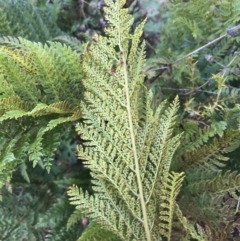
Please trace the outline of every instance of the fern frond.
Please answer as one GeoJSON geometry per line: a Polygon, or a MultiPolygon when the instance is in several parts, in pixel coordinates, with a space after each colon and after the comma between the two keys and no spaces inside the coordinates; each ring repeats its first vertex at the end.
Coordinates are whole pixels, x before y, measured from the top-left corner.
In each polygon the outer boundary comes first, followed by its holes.
{"type": "Polygon", "coordinates": [[[215,122],[211,123],[211,125],[204,128],[198,128],[189,133],[191,129],[187,126],[188,130],[184,133],[184,135],[182,139],[181,147],[178,153],[178,155],[180,155],[186,151],[192,151],[198,148],[199,148],[205,144],[208,143],[211,138],[217,135],[221,137],[222,136],[225,129],[226,129],[227,123],[224,121],[218,121],[220,122],[215,122]]]}
{"type": "Polygon", "coordinates": [[[223,174],[222,172],[218,172],[216,176],[213,178],[209,180],[204,180],[199,182],[191,183],[187,186],[187,188],[193,195],[197,194],[201,195],[200,194],[204,193],[207,188],[209,194],[215,195],[220,196],[218,195],[224,196],[226,192],[227,193],[228,193],[232,196],[238,201],[238,197],[235,193],[235,191],[239,189],[240,183],[240,175],[235,172],[228,171],[223,174]]]}
{"type": "Polygon", "coordinates": [[[0,49],[1,66],[0,67],[1,72],[5,77],[9,88],[13,88],[16,94],[20,95],[23,100],[30,101],[36,104],[41,98],[41,101],[50,104],[55,102],[71,100],[73,105],[79,105],[78,101],[82,91],[80,82],[81,76],[81,69],[79,65],[79,55],[68,47],[59,43],[51,42],[50,46],[33,43],[20,38],[19,41],[18,46],[14,46],[16,41],[11,39],[5,39],[4,44],[7,45],[11,45],[9,47],[3,46],[0,49]]]}
{"type": "Polygon", "coordinates": [[[156,109],[152,109],[153,95],[143,84],[144,76],[143,70],[145,62],[145,43],[140,40],[142,32],[144,21],[131,33],[132,18],[123,7],[126,1],[106,1],[106,19],[109,24],[105,31],[106,37],[95,35],[91,46],[82,63],[85,78],[83,82],[85,90],[81,108],[83,112],[83,121],[79,123],[76,129],[82,139],[87,141],[83,146],[78,146],[78,155],[80,159],[85,160],[92,172],[93,180],[94,197],[84,194],[74,185],[68,192],[71,202],[83,213],[101,225],[104,229],[113,233],[121,240],[141,240],[145,237],[147,241],[160,239],[164,236],[171,237],[171,221],[173,214],[173,204],[182,182],[182,174],[169,174],[169,168],[174,153],[179,144],[181,135],[173,136],[173,131],[176,121],[176,114],[178,110],[178,99],[177,97],[169,107],[165,101],[156,109]],[[163,217],[160,206],[163,202],[168,213],[163,217]],[[159,231],[161,221],[168,224],[163,231],[159,231]]]}
{"type": "Polygon", "coordinates": [[[180,190],[181,185],[184,178],[183,173],[177,173],[171,172],[173,173],[169,173],[169,175],[165,182],[165,186],[162,197],[161,198],[163,202],[160,205],[160,214],[159,219],[164,221],[159,223],[159,228],[160,232],[170,240],[171,240],[171,235],[173,215],[175,211],[175,203],[176,197],[178,194],[180,190]]]}
{"type": "Polygon", "coordinates": [[[0,188],[6,182],[8,182],[11,178],[12,173],[15,169],[18,164],[23,162],[26,157],[26,154],[28,149],[29,143],[27,142],[28,136],[24,134],[24,131],[19,130],[17,134],[14,132],[13,136],[9,133],[9,136],[0,134],[0,140],[1,144],[0,149],[0,188]]]}
{"type": "Polygon", "coordinates": [[[22,162],[19,166],[20,172],[22,176],[24,179],[25,180],[29,183],[30,183],[30,179],[28,174],[27,171],[27,166],[25,162],[23,164],[22,162]]]}
{"type": "Polygon", "coordinates": [[[43,148],[41,144],[43,140],[43,137],[44,133],[42,127],[37,133],[35,140],[30,145],[28,150],[29,158],[30,161],[33,161],[33,166],[36,166],[39,162],[43,156],[44,154],[42,152],[43,148]]]}
{"type": "Polygon", "coordinates": [[[80,221],[83,216],[82,215],[81,211],[77,209],[76,208],[69,218],[67,224],[67,230],[68,230],[75,224],[80,221]]]}
{"type": "Polygon", "coordinates": [[[46,129],[43,131],[46,132],[53,129],[58,126],[58,125],[63,124],[67,122],[71,122],[71,123],[78,120],[82,117],[82,112],[78,111],[76,111],[72,116],[66,117],[62,117],[52,120],[51,119],[47,125],[46,129]]]}
{"type": "Polygon", "coordinates": [[[4,184],[4,181],[6,181],[9,179],[10,179],[11,172],[13,171],[16,166],[16,158],[12,152],[12,148],[15,143],[16,143],[17,139],[16,137],[16,139],[11,141],[8,143],[7,143],[2,140],[1,141],[1,146],[5,149],[1,148],[0,157],[0,186],[1,188],[4,184]]]}
{"type": "MultiPolygon", "coordinates": [[[[23,160],[19,159],[15,162],[21,163],[28,158],[33,161],[34,167],[37,163],[41,163],[49,169],[53,158],[53,154],[60,142],[59,130],[63,127],[69,125],[82,117],[80,106],[80,102],[82,99],[82,93],[83,89],[80,80],[82,76],[82,70],[79,61],[79,54],[72,50],[67,46],[60,43],[52,42],[45,44],[36,43],[20,38],[3,37],[0,41],[0,58],[1,62],[0,67],[0,124],[6,128],[1,130],[4,138],[17,136],[21,130],[26,141],[20,144],[18,149],[24,152],[17,154],[23,158],[23,160]],[[11,127],[11,134],[5,130],[11,127]]],[[[15,149],[11,152],[16,154],[18,151],[15,149]]]]}
{"type": "Polygon", "coordinates": [[[239,132],[235,130],[227,130],[224,134],[222,138],[214,138],[212,143],[207,145],[205,145],[201,148],[198,148],[193,151],[183,153],[185,154],[181,156],[178,158],[179,170],[183,170],[181,169],[185,166],[187,166],[188,168],[193,167],[198,165],[202,165],[208,168],[213,168],[213,169],[217,168],[222,167],[226,164],[223,163],[230,159],[223,154],[228,153],[236,149],[240,145],[240,141],[239,132]]]}

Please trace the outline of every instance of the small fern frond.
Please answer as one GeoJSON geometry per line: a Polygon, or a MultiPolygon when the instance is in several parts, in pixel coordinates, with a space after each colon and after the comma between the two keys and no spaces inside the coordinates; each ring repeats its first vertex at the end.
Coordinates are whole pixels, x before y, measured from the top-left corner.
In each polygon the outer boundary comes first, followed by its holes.
{"type": "Polygon", "coordinates": [[[20,164],[19,167],[21,175],[24,179],[25,181],[26,179],[27,183],[30,183],[30,179],[28,174],[27,171],[27,166],[25,162],[24,162],[20,164]]]}
{"type": "MultiPolygon", "coordinates": [[[[21,135],[16,135],[15,138],[9,141],[6,139],[0,138],[0,142],[1,146],[0,151],[0,188],[3,186],[6,181],[11,179],[11,175],[19,161],[19,156],[16,155],[16,153],[14,154],[13,150],[16,146],[17,142],[21,139],[21,135]]],[[[20,152],[22,151],[22,148],[18,148],[21,149],[20,152]]]]}
{"type": "Polygon", "coordinates": [[[70,228],[81,220],[81,218],[83,218],[81,211],[79,209],[75,209],[74,211],[69,218],[67,224],[67,230],[71,229],[70,228]]]}
{"type": "Polygon", "coordinates": [[[207,189],[209,194],[217,196],[224,196],[227,192],[237,200],[238,200],[238,197],[234,191],[239,190],[240,186],[240,174],[237,174],[237,172],[234,172],[228,171],[224,173],[220,172],[219,171],[215,177],[209,180],[205,180],[193,183],[191,183],[186,187],[191,194],[193,195],[199,194],[197,195],[204,193],[207,189]]]}
{"type": "Polygon", "coordinates": [[[43,128],[41,128],[37,133],[35,140],[30,145],[28,150],[29,160],[32,161],[33,161],[33,166],[36,166],[40,161],[43,156],[43,151],[42,153],[43,148],[41,144],[43,140],[43,134],[44,136],[43,128]]]}
{"type": "Polygon", "coordinates": [[[239,132],[235,130],[227,130],[221,138],[215,137],[212,142],[211,144],[205,145],[203,147],[195,149],[194,151],[186,152],[178,158],[178,167],[181,171],[184,167],[191,168],[195,166],[203,165],[205,167],[214,169],[225,166],[225,163],[229,158],[224,155],[225,154],[230,152],[234,150],[238,147],[240,146],[240,141],[239,132]]]}
{"type": "Polygon", "coordinates": [[[46,132],[53,129],[57,127],[58,125],[63,124],[67,122],[71,122],[72,123],[78,120],[82,117],[82,112],[80,111],[76,111],[73,115],[66,117],[60,117],[56,119],[52,120],[50,120],[46,127],[47,128],[43,131],[46,132]]]}
{"type": "Polygon", "coordinates": [[[221,137],[223,134],[223,133],[227,126],[227,123],[224,121],[219,121],[217,122],[213,122],[211,125],[204,128],[198,128],[194,130],[189,134],[188,135],[189,130],[185,132],[183,138],[182,137],[181,147],[178,153],[178,155],[180,155],[185,152],[188,151],[192,151],[198,148],[200,148],[205,144],[213,137],[217,135],[221,137]]]}

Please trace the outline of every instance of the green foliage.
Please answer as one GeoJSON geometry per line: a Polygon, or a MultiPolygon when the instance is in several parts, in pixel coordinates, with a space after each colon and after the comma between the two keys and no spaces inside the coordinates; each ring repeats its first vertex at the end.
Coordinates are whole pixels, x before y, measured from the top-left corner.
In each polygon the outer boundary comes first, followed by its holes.
{"type": "Polygon", "coordinates": [[[9,175],[13,170],[17,163],[21,163],[26,159],[33,161],[34,165],[41,163],[49,169],[54,156],[54,152],[60,143],[60,136],[67,127],[81,118],[80,103],[82,96],[82,89],[81,85],[82,71],[79,62],[79,55],[66,46],[56,42],[48,42],[48,44],[33,43],[23,39],[1,38],[0,55],[1,62],[0,71],[1,85],[0,102],[0,114],[1,136],[5,142],[2,146],[3,154],[5,158],[1,159],[1,165],[5,167],[0,172],[5,177],[0,182],[4,182],[6,179],[5,175],[9,175]],[[11,128],[10,133],[7,127],[11,128]]]}
{"type": "Polygon", "coordinates": [[[59,12],[60,6],[55,0],[54,2],[55,4],[46,3],[41,6],[35,6],[34,2],[30,0],[0,0],[0,9],[1,13],[0,22],[0,36],[22,37],[32,41],[41,42],[45,42],[50,39],[54,37],[62,34],[62,32],[56,23],[57,19],[57,16],[59,12]]]}
{"type": "Polygon", "coordinates": [[[161,26],[161,40],[158,45],[154,58],[149,60],[148,73],[150,83],[154,83],[154,93],[160,92],[165,97],[172,97],[178,94],[182,96],[184,108],[187,114],[199,117],[207,116],[211,116],[216,109],[228,107],[233,107],[237,100],[237,94],[239,93],[238,74],[239,59],[237,50],[239,46],[239,40],[224,35],[226,30],[239,22],[238,14],[240,8],[239,1],[201,1],[197,0],[191,1],[181,1],[177,0],[169,2],[168,7],[169,8],[167,20],[161,26]],[[181,59],[181,56],[185,56],[222,35],[221,39],[186,58],[181,59]],[[220,76],[222,84],[218,85],[220,76]]]}
{"type": "MultiPolygon", "coordinates": [[[[133,22],[132,18],[123,7],[125,1],[107,2],[106,16],[109,26],[105,31],[107,37],[95,36],[90,49],[90,58],[85,57],[82,64],[85,75],[84,88],[84,100],[82,107],[84,121],[80,122],[76,129],[80,136],[88,142],[78,148],[78,154],[80,158],[87,161],[93,177],[93,189],[95,193],[94,197],[83,192],[74,185],[68,192],[71,203],[77,205],[77,209],[103,226],[104,229],[112,232],[121,240],[158,240],[163,236],[170,237],[175,200],[180,188],[183,178],[183,173],[169,173],[169,168],[173,154],[179,144],[181,134],[173,136],[173,129],[175,125],[178,102],[177,98],[168,108],[165,101],[155,109],[151,108],[153,95],[143,85],[144,75],[142,71],[145,59],[145,45],[139,41],[142,34],[143,23],[136,28],[133,34],[129,33],[133,22]]],[[[93,228],[91,239],[97,239],[95,228],[93,228]]],[[[83,235],[79,240],[85,240],[83,235]]]]}
{"type": "MultiPolygon", "coordinates": [[[[23,178],[19,177],[18,172],[14,173],[11,182],[12,189],[10,191],[3,187],[1,190],[3,198],[0,204],[0,211],[1,215],[0,220],[0,234],[1,240],[27,240],[36,241],[41,240],[52,241],[69,240],[74,241],[79,237],[84,229],[80,219],[72,225],[71,229],[67,230],[66,225],[68,218],[73,211],[73,207],[66,198],[65,191],[69,185],[76,183],[80,186],[85,187],[75,178],[66,177],[59,181],[58,180],[62,174],[61,166],[59,169],[60,159],[56,163],[55,161],[49,174],[39,166],[32,168],[32,166],[26,163],[26,165],[31,183],[26,183],[23,178]]],[[[73,166],[73,168],[78,170],[77,175],[84,173],[79,168],[79,163],[73,166]]],[[[72,171],[65,171],[65,175],[70,175],[72,171]]]]}

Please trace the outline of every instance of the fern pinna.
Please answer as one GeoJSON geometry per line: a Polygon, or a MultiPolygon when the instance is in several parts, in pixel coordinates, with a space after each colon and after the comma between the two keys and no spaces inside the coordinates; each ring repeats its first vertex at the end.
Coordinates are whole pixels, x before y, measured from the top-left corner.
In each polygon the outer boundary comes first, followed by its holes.
{"type": "MultiPolygon", "coordinates": [[[[86,140],[84,146],[79,146],[78,151],[79,158],[86,161],[92,172],[94,189],[95,193],[94,197],[82,192],[78,187],[74,186],[68,191],[71,203],[76,205],[86,216],[102,225],[104,230],[89,227],[80,240],[160,240],[163,235],[170,240],[173,213],[175,204],[175,199],[179,191],[183,177],[183,173],[169,172],[170,163],[175,150],[178,146],[181,134],[173,136],[173,132],[178,106],[178,98],[169,106],[164,102],[156,109],[152,108],[153,95],[143,86],[144,74],[143,69],[145,61],[145,44],[141,40],[142,30],[144,22],[137,27],[131,34],[131,27],[134,19],[128,14],[128,10],[123,7],[126,1],[105,1],[107,5],[105,9],[108,26],[105,30],[106,37],[94,35],[93,42],[82,63],[85,78],[83,82],[85,90],[83,102],[81,108],[83,112],[83,122],[79,123],[77,130],[81,138],[86,140]]],[[[77,215],[73,215],[68,222],[73,223],[77,215]]]]}

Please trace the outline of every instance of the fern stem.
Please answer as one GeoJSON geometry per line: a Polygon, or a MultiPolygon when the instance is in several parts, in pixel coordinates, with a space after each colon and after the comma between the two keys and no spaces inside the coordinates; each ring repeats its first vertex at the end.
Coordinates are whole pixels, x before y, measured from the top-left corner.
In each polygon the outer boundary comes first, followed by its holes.
{"type": "Polygon", "coordinates": [[[135,164],[135,168],[137,179],[139,191],[140,201],[142,210],[143,218],[143,223],[146,235],[147,241],[151,241],[151,235],[148,223],[147,211],[146,210],[146,205],[143,194],[143,189],[141,180],[139,164],[137,155],[135,138],[133,129],[133,125],[131,113],[131,108],[129,95],[128,76],[127,71],[127,67],[125,55],[122,47],[119,40],[119,47],[123,57],[123,65],[124,71],[125,87],[126,95],[127,107],[129,124],[131,136],[132,148],[135,164]]]}

